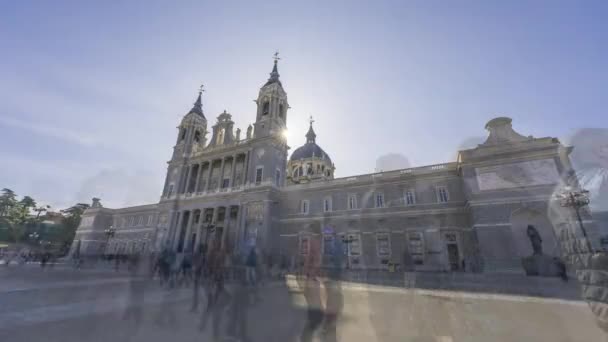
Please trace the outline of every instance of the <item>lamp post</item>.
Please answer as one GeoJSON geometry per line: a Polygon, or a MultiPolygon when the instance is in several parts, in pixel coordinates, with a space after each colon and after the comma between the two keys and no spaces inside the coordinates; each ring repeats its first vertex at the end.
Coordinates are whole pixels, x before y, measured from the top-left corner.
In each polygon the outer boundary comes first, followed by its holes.
{"type": "Polygon", "coordinates": [[[577,190],[570,186],[565,186],[563,191],[555,195],[555,199],[560,201],[560,206],[573,208],[576,214],[577,220],[582,233],[589,252],[593,253],[593,249],[588,237],[586,230],[583,224],[582,218],[580,212],[583,207],[587,206],[590,202],[589,195],[589,191],[582,189],[577,190]]]}
{"type": "Polygon", "coordinates": [[[105,250],[106,248],[106,254],[109,245],[109,241],[115,234],[115,230],[112,224],[111,226],[110,224],[109,228],[105,229],[104,232],[107,237],[106,245],[105,250]]]}
{"type": "Polygon", "coordinates": [[[37,241],[40,236],[37,232],[34,232],[29,234],[29,238],[32,239],[37,242],[37,241]]]}

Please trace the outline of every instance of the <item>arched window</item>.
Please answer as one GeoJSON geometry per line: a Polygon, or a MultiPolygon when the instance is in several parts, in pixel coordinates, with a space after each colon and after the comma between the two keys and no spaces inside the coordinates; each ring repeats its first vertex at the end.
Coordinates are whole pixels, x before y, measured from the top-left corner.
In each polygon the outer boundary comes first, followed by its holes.
{"type": "Polygon", "coordinates": [[[279,117],[282,118],[284,117],[284,106],[285,105],[281,104],[279,106],[279,117]]]}
{"type": "Polygon", "coordinates": [[[180,140],[184,140],[186,137],[186,132],[187,132],[185,128],[182,128],[180,136],[180,140]]]}
{"type": "Polygon", "coordinates": [[[198,142],[196,143],[200,142],[200,131],[196,130],[195,133],[194,138],[195,142],[198,142]]]}
{"type": "Polygon", "coordinates": [[[266,115],[269,114],[269,102],[267,101],[265,101],[263,105],[262,111],[262,115],[266,115]]]}

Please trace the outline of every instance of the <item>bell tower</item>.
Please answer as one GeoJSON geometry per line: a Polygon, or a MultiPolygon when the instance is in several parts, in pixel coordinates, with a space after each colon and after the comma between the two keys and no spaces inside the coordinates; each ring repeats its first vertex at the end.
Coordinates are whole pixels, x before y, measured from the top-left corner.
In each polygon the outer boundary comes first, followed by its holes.
{"type": "Polygon", "coordinates": [[[186,171],[185,165],[191,156],[205,147],[207,131],[207,121],[204,115],[202,107],[202,94],[204,91],[202,84],[199,89],[198,96],[192,108],[183,118],[178,128],[178,135],[171,159],[168,163],[167,174],[163,190],[163,196],[170,196],[180,191],[183,186],[183,175],[186,171]]]}
{"type": "Polygon", "coordinates": [[[256,101],[257,107],[256,121],[254,125],[254,138],[260,138],[270,136],[282,136],[286,128],[288,104],[287,95],[283,88],[282,84],[279,78],[278,65],[279,58],[277,51],[274,55],[274,63],[272,71],[268,80],[260,90],[256,101]]]}

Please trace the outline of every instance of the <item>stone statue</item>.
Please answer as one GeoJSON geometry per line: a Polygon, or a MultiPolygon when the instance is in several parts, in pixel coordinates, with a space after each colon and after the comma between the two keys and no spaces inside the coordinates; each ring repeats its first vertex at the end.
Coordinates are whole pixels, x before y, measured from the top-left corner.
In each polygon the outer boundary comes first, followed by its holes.
{"type": "Polygon", "coordinates": [[[102,208],[102,206],[100,202],[100,199],[98,198],[92,198],[92,203],[91,208],[102,208]]]}
{"type": "Polygon", "coordinates": [[[246,132],[246,137],[247,139],[251,139],[252,135],[252,127],[253,126],[249,125],[246,132]]]}
{"type": "Polygon", "coordinates": [[[239,128],[237,128],[236,133],[236,140],[237,142],[241,140],[240,139],[241,129],[239,128]]]}
{"type": "Polygon", "coordinates": [[[533,250],[533,254],[536,255],[541,255],[543,254],[542,247],[542,239],[539,234],[535,227],[532,225],[528,225],[527,228],[527,235],[531,242],[533,250]]]}

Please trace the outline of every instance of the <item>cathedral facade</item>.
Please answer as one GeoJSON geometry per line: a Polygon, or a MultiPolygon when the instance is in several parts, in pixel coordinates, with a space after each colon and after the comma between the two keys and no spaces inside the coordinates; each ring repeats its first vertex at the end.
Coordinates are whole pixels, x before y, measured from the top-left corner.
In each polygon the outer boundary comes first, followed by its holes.
{"type": "MultiPolygon", "coordinates": [[[[487,140],[474,148],[460,151],[457,160],[441,164],[338,178],[334,177],[335,167],[330,156],[317,143],[312,121],[304,144],[290,152],[284,134],[287,125],[289,105],[287,95],[281,82],[276,59],[270,77],[258,92],[256,122],[245,131],[235,130],[231,115],[224,110],[210,128],[203,109],[200,93],[193,107],[182,119],[171,158],[168,162],[162,194],[158,203],[118,209],[104,208],[97,198],[84,214],[70,253],[89,255],[147,253],[169,248],[179,253],[194,253],[204,245],[222,246],[235,254],[256,247],[266,255],[293,261],[309,253],[311,238],[320,238],[324,255],[338,241],[345,256],[343,267],[383,269],[392,264],[404,265],[414,270],[438,271],[521,272],[521,258],[532,254],[532,247],[526,233],[526,226],[533,225],[542,239],[543,253],[552,256],[561,256],[556,232],[560,225],[572,224],[570,216],[552,215],[554,193],[566,180],[572,169],[568,156],[571,150],[556,139],[527,137],[515,132],[509,118],[499,116],[486,124],[487,140]],[[321,232],[310,229],[315,221],[321,224],[321,232]]],[[[594,234],[593,222],[587,222],[591,240],[595,243],[600,239],[594,234]]]]}

